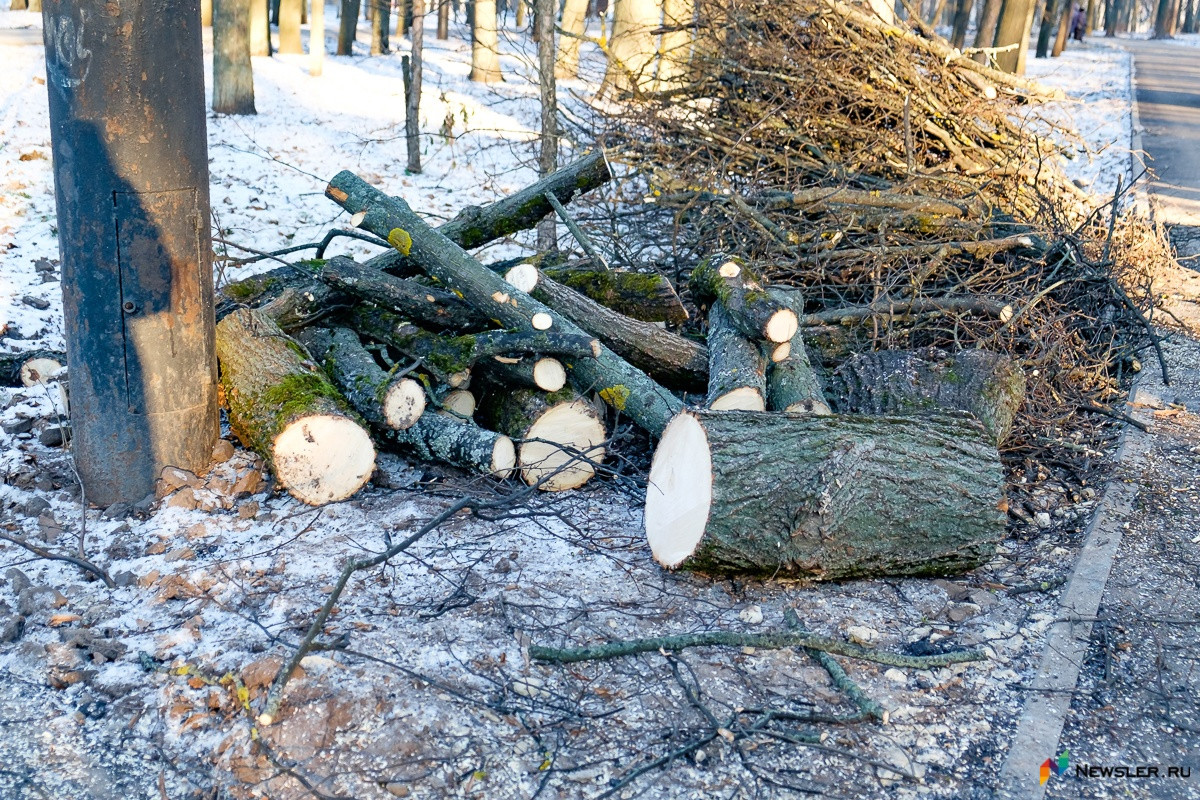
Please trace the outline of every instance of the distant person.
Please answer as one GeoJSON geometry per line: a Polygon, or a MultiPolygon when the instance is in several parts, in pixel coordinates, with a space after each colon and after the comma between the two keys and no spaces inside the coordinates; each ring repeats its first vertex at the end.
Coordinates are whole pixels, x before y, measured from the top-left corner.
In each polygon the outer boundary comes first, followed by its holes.
{"type": "Polygon", "coordinates": [[[1071,20],[1071,35],[1076,41],[1083,42],[1084,36],[1086,25],[1086,13],[1081,6],[1075,5],[1071,20]]]}

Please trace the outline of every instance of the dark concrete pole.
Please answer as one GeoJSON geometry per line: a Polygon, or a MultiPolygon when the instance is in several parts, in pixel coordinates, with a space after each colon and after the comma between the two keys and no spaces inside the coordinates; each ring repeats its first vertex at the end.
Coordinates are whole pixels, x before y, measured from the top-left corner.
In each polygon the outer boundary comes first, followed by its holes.
{"type": "Polygon", "coordinates": [[[44,32],[70,387],[73,449],[89,502],[104,505],[143,499],[166,464],[199,471],[207,466],[218,430],[207,154],[199,0],[122,0],[104,3],[79,0],[44,0],[44,32]]]}

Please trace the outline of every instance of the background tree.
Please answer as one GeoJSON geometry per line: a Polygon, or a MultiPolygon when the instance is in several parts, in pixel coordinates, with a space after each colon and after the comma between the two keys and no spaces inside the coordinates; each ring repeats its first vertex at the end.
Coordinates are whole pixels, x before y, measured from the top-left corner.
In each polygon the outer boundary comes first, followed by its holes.
{"type": "Polygon", "coordinates": [[[581,39],[585,31],[585,17],[588,6],[588,0],[565,0],[560,27],[563,33],[560,38],[555,68],[555,78],[572,79],[578,76],[578,62],[581,39]]]}
{"type": "Polygon", "coordinates": [[[653,67],[657,52],[654,32],[661,26],[662,8],[659,0],[616,0],[611,41],[609,45],[610,58],[604,82],[618,91],[640,90],[646,88],[654,78],[653,67]]]}
{"type": "Polygon", "coordinates": [[[337,50],[337,55],[352,55],[353,45],[356,37],[360,0],[342,0],[341,6],[339,32],[337,50]]]}
{"type": "Polygon", "coordinates": [[[1031,31],[1035,5],[1034,0],[1004,0],[997,26],[994,46],[1011,48],[996,55],[996,64],[999,69],[1014,74],[1023,75],[1025,71],[1026,51],[1031,31]]]}
{"type": "MultiPolygon", "coordinates": [[[[539,177],[546,177],[557,169],[558,144],[555,64],[557,55],[554,37],[554,26],[558,0],[536,0],[534,20],[537,32],[541,121],[539,160],[539,177]]],[[[552,213],[540,222],[537,229],[537,248],[541,253],[557,249],[556,218],[552,213]]]]}
{"type": "Polygon", "coordinates": [[[410,63],[405,89],[406,95],[406,118],[405,122],[407,145],[407,171],[411,173],[420,173],[422,169],[420,153],[420,103],[422,87],[423,59],[423,26],[425,11],[425,0],[411,0],[412,20],[410,31],[411,44],[410,63]]]}
{"type": "Polygon", "coordinates": [[[450,11],[450,0],[437,0],[437,29],[436,38],[440,40],[444,40],[448,39],[448,31],[450,11]]]}
{"type": "Polygon", "coordinates": [[[1178,0],[1159,0],[1157,4],[1154,26],[1153,39],[1172,39],[1177,29],[1177,23],[1179,12],[1178,0]]]}
{"type": "Polygon", "coordinates": [[[955,47],[960,49],[964,47],[967,33],[970,22],[972,10],[974,9],[974,0],[959,0],[955,13],[951,38],[951,44],[955,47]]]}
{"type": "MultiPolygon", "coordinates": [[[[997,25],[1002,4],[1002,0],[984,0],[983,5],[980,9],[974,45],[976,49],[992,47],[994,41],[997,25]]],[[[985,53],[979,52],[975,58],[981,63],[988,63],[989,59],[985,53]]]]}
{"type": "Polygon", "coordinates": [[[218,113],[229,114],[255,114],[254,91],[250,51],[250,0],[214,0],[213,31],[213,110],[218,113]]]}
{"type": "Polygon", "coordinates": [[[496,8],[496,0],[476,0],[473,4],[474,15],[471,80],[479,82],[495,82],[503,80],[499,62],[496,8]]]}
{"type": "Polygon", "coordinates": [[[300,54],[304,52],[301,36],[301,9],[303,0],[279,0],[279,53],[284,54],[300,54]]]}
{"type": "Polygon", "coordinates": [[[661,56],[658,68],[658,79],[659,88],[666,89],[680,82],[682,77],[687,74],[691,62],[695,8],[695,0],[663,0],[663,31],[660,48],[661,56]]]}
{"type": "Polygon", "coordinates": [[[200,0],[201,25],[204,27],[212,27],[213,7],[213,0],[200,0]]]}
{"type": "Polygon", "coordinates": [[[272,50],[271,46],[269,16],[269,0],[251,0],[250,13],[250,56],[270,56],[272,50]]]}
{"type": "Polygon", "coordinates": [[[390,52],[389,36],[390,28],[390,0],[369,0],[372,6],[372,34],[371,55],[378,55],[390,52]]]}
{"type": "Polygon", "coordinates": [[[325,50],[325,25],[324,0],[312,0],[312,10],[310,22],[309,52],[311,61],[310,66],[310,74],[315,77],[322,75],[325,50]]]}

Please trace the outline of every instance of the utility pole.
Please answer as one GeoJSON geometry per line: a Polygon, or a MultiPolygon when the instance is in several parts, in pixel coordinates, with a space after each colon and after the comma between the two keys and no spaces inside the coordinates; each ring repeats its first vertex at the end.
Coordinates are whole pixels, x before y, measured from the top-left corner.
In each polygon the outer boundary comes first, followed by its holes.
{"type": "Polygon", "coordinates": [[[43,18],[69,378],[72,449],[88,502],[103,505],[137,502],[150,493],[163,467],[171,465],[195,471],[207,468],[218,431],[207,151],[199,0],[116,0],[104,4],[77,0],[44,0],[43,18]]]}

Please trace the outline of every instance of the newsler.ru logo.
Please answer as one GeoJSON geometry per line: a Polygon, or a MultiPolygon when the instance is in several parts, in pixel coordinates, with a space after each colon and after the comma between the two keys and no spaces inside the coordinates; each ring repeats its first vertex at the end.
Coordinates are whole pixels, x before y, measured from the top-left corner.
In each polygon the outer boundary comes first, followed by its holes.
{"type": "Polygon", "coordinates": [[[1164,768],[1156,765],[1141,765],[1133,766],[1119,765],[1115,766],[1109,765],[1075,764],[1075,774],[1077,778],[1121,779],[1174,778],[1186,779],[1191,777],[1191,766],[1168,766],[1164,768]]]}

